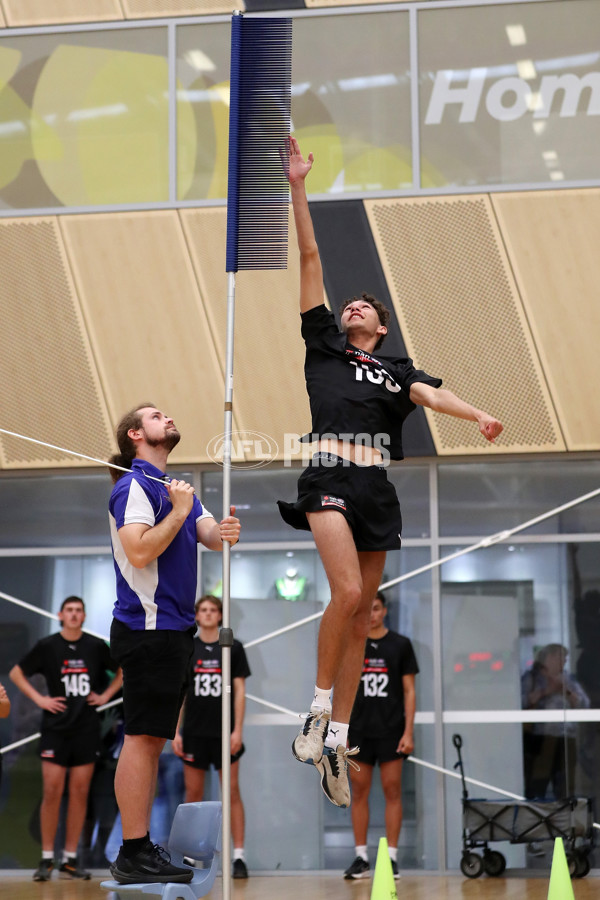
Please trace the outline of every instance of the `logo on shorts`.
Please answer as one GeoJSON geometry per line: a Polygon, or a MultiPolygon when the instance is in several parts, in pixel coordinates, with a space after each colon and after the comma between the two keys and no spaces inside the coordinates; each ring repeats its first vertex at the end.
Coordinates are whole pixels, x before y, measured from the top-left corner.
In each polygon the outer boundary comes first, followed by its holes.
{"type": "Polygon", "coordinates": [[[183,759],[187,762],[192,762],[192,764],[195,760],[194,754],[188,753],[184,753],[183,759]]]}
{"type": "Polygon", "coordinates": [[[345,501],[341,498],[330,495],[322,495],[321,501],[322,507],[329,506],[333,506],[341,509],[346,510],[346,505],[345,501]]]}
{"type": "Polygon", "coordinates": [[[53,749],[46,749],[48,750],[43,750],[40,755],[43,758],[54,758],[55,754],[55,753],[53,749]]]}

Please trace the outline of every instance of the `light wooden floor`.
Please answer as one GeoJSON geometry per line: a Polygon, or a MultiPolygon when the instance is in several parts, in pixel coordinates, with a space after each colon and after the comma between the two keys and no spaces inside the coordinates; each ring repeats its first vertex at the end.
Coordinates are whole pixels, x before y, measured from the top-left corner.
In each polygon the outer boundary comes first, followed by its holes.
{"type": "MultiPolygon", "coordinates": [[[[459,874],[445,875],[405,874],[396,883],[398,900],[523,900],[547,900],[549,884],[548,876],[532,878],[510,872],[501,878],[490,878],[485,875],[477,879],[466,879],[459,874]]],[[[232,881],[232,900],[341,900],[370,900],[372,883],[370,879],[358,881],[345,881],[340,873],[301,873],[282,876],[251,876],[246,882],[232,881]]],[[[115,895],[100,889],[100,881],[108,877],[108,873],[99,873],[89,882],[79,883],[56,878],[46,883],[32,883],[30,873],[16,876],[5,873],[0,883],[0,896],[11,900],[115,900],[115,895]]],[[[575,900],[596,900],[600,895],[600,870],[594,870],[586,877],[572,882],[575,900]]],[[[221,900],[222,894],[220,879],[207,896],[208,900],[221,900]]],[[[389,898],[374,898],[374,900],[389,900],[389,898]]]]}

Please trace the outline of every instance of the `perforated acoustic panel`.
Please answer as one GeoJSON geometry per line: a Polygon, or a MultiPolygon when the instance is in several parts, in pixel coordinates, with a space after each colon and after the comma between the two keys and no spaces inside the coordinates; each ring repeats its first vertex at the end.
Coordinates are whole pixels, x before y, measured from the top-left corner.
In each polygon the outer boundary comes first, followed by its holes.
{"type": "Polygon", "coordinates": [[[166,17],[182,15],[200,15],[224,13],[231,13],[235,10],[245,11],[245,3],[234,0],[122,0],[123,7],[127,18],[137,18],[166,17]]]}
{"type": "MultiPolygon", "coordinates": [[[[2,387],[2,401],[0,409],[0,428],[102,459],[112,451],[111,431],[106,408],[55,218],[2,221],[0,225],[0,308],[2,312],[2,327],[0,331],[0,383],[2,387]]],[[[0,435],[0,449],[3,468],[18,468],[86,465],[77,458],[15,438],[0,435]]]]}
{"type": "Polygon", "coordinates": [[[405,342],[417,366],[444,379],[444,385],[463,399],[499,418],[506,429],[495,445],[488,445],[474,423],[426,411],[437,450],[441,454],[474,454],[488,451],[509,452],[564,450],[564,443],[520,300],[503,249],[488,197],[475,196],[467,198],[369,201],[365,203],[405,342]]]}
{"type": "Polygon", "coordinates": [[[598,351],[598,339],[600,335],[600,304],[597,299],[600,280],[600,190],[585,190],[536,192],[493,196],[492,199],[531,326],[545,370],[569,450],[596,450],[600,448],[600,418],[597,407],[596,387],[600,382],[600,355],[598,351]]]}
{"type": "Polygon", "coordinates": [[[211,461],[206,445],[223,427],[224,382],[177,212],[149,212],[61,217],[61,224],[112,418],[115,424],[125,411],[141,402],[152,402],[174,418],[182,434],[182,440],[169,457],[172,463],[211,461]]]}
{"type": "Polygon", "coordinates": [[[119,20],[123,20],[123,14],[119,0],[1,0],[8,25],[13,27],[68,23],[119,20]]]}
{"type": "MultiPolygon", "coordinates": [[[[291,435],[301,435],[310,429],[310,417],[303,375],[304,345],[300,335],[298,253],[291,250],[286,271],[245,271],[237,274],[235,285],[235,324],[234,409],[241,428],[248,433],[260,432],[276,442],[278,449],[277,457],[282,459],[286,447],[295,446],[291,435]]],[[[225,347],[226,319],[225,233],[226,209],[212,209],[180,211],[209,319],[221,348],[225,347]]],[[[290,247],[295,247],[296,241],[293,226],[290,221],[290,247]]]]}

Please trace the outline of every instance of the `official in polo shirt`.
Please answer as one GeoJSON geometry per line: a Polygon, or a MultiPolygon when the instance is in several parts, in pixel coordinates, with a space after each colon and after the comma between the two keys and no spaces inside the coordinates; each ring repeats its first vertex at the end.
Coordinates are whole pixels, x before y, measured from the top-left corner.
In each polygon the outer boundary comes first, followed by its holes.
{"type": "Polygon", "coordinates": [[[113,468],[115,484],[109,502],[110,523],[117,592],[111,631],[111,651],[123,669],[125,737],[115,776],[115,792],[123,826],[123,844],[110,871],[119,883],[190,882],[194,870],[171,865],[168,853],[150,841],[149,821],[156,788],[158,759],[167,739],[173,739],[185,691],[195,629],[194,605],[197,587],[197,542],[212,550],[221,550],[224,540],[233,545],[239,540],[240,524],[231,506],[231,514],[218,524],[186,482],[165,477],[168,456],[181,437],[172,419],[151,403],[142,403],[124,416],[116,429],[119,452],[109,462],[131,471],[124,473],[113,468]]]}

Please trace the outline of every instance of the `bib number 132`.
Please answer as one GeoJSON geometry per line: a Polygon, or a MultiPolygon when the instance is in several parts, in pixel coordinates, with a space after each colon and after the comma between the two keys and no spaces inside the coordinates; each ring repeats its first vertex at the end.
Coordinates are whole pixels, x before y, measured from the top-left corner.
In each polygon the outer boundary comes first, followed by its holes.
{"type": "Polygon", "coordinates": [[[361,677],[365,697],[388,697],[387,689],[389,678],[388,673],[364,673],[361,677]]]}

